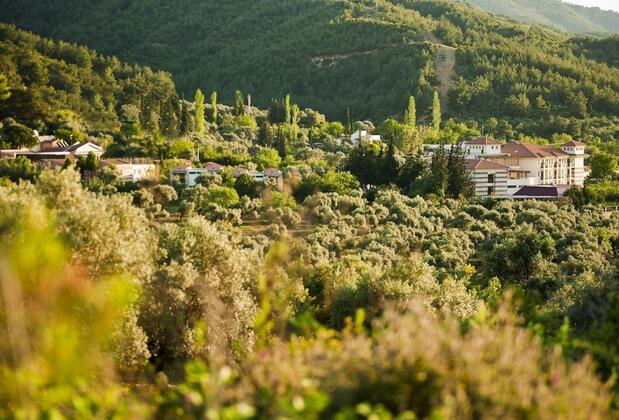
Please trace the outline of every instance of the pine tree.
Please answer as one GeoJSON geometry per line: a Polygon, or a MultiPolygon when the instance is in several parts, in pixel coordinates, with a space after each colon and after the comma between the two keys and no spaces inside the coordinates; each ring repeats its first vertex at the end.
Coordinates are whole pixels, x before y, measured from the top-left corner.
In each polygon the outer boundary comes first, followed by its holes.
{"type": "Polygon", "coordinates": [[[392,141],[387,148],[386,152],[383,152],[383,158],[380,166],[382,167],[380,172],[381,178],[380,183],[383,185],[387,185],[395,182],[399,172],[399,164],[395,156],[396,152],[395,144],[392,141]]]}
{"type": "Polygon", "coordinates": [[[240,116],[245,114],[245,105],[243,95],[241,91],[238,89],[235,93],[235,114],[236,116],[240,116]]]}
{"type": "Polygon", "coordinates": [[[449,172],[448,179],[447,192],[450,197],[457,199],[462,197],[466,198],[474,196],[474,184],[466,167],[465,156],[463,151],[459,145],[451,149],[448,160],[448,168],[449,172]]]}
{"type": "Polygon", "coordinates": [[[8,84],[8,81],[5,75],[0,73],[0,101],[3,101],[9,99],[10,95],[10,88],[8,84]]]}
{"type": "Polygon", "coordinates": [[[205,115],[204,96],[201,90],[197,89],[195,96],[195,131],[200,134],[204,133],[205,127],[205,115]]]}
{"type": "Polygon", "coordinates": [[[405,192],[408,192],[412,183],[416,181],[422,174],[425,170],[426,166],[421,153],[409,153],[405,158],[405,163],[400,169],[398,176],[394,182],[405,192]]]}
{"type": "Polygon", "coordinates": [[[439,95],[438,91],[435,91],[434,94],[432,110],[432,123],[433,127],[437,130],[440,129],[441,123],[441,104],[439,95]]]}
{"type": "Polygon", "coordinates": [[[416,125],[416,104],[415,97],[411,95],[409,98],[409,102],[407,110],[405,112],[404,123],[409,126],[411,127],[415,127],[416,125]]]}
{"type": "Polygon", "coordinates": [[[215,125],[217,121],[218,114],[217,103],[217,92],[213,91],[211,95],[211,124],[215,125]]]}

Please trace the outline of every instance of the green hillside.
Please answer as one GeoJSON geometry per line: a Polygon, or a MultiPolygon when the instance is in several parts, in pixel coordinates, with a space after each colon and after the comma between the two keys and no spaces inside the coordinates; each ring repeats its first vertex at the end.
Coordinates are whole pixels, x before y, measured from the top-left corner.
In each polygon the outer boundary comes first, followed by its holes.
{"type": "Polygon", "coordinates": [[[0,118],[11,117],[40,130],[63,121],[70,124],[77,130],[114,130],[121,126],[124,106],[133,105],[141,115],[148,116],[147,126],[156,126],[165,134],[172,134],[176,130],[179,98],[170,75],[162,72],[154,72],[150,69],[121,63],[118,59],[104,57],[86,48],[62,42],[55,42],[17,29],[10,25],[0,24],[0,73],[6,77],[11,92],[8,100],[0,102],[0,118]]]}
{"type": "Polygon", "coordinates": [[[520,21],[551,26],[559,30],[574,33],[614,33],[619,32],[619,13],[602,10],[598,8],[585,7],[566,3],[560,0],[468,0],[472,3],[490,12],[520,21]]]}
{"type": "Polygon", "coordinates": [[[434,89],[443,92],[443,108],[448,117],[505,125],[508,135],[511,128],[537,135],[565,132],[578,136],[589,133],[602,136],[614,135],[612,120],[619,115],[619,70],[605,62],[598,46],[586,46],[552,31],[508,22],[466,4],[447,1],[399,0],[352,1],[318,0],[204,1],[190,0],[130,1],[110,0],[94,2],[85,7],[83,1],[46,1],[25,0],[19,3],[0,0],[4,19],[41,34],[86,45],[104,54],[171,72],[184,95],[191,98],[197,86],[206,91],[218,90],[221,102],[232,102],[235,89],[251,94],[254,104],[265,107],[271,98],[290,93],[301,106],[319,109],[330,117],[343,119],[348,107],[354,119],[370,118],[377,121],[400,113],[410,94],[417,96],[420,119],[427,117],[434,89]]]}

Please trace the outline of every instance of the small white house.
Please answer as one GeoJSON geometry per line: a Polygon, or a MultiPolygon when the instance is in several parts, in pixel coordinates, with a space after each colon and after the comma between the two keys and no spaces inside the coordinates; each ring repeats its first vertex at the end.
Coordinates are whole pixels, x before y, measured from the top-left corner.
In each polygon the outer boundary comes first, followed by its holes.
{"type": "Polygon", "coordinates": [[[365,130],[359,130],[351,135],[351,141],[354,146],[358,145],[362,142],[372,143],[377,142],[381,142],[381,135],[374,135],[370,134],[365,130]]]}
{"type": "Polygon", "coordinates": [[[151,163],[146,163],[134,162],[129,159],[105,159],[100,161],[103,167],[114,167],[117,173],[122,180],[126,182],[136,182],[147,178],[153,175],[156,169],[156,165],[151,163]]]}

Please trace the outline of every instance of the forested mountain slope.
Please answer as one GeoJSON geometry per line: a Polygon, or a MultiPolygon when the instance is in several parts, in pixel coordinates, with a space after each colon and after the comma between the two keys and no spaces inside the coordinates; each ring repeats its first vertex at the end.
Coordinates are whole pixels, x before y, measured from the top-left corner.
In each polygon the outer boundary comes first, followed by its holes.
{"type": "Polygon", "coordinates": [[[602,10],[598,8],[587,7],[566,3],[560,0],[469,0],[470,2],[491,12],[524,22],[551,26],[559,30],[575,33],[619,33],[619,13],[602,10]]]}
{"type": "Polygon", "coordinates": [[[179,103],[175,86],[169,74],[161,72],[154,72],[150,69],[121,63],[118,59],[104,57],[86,48],[62,42],[55,42],[17,29],[10,25],[0,24],[0,73],[7,78],[11,93],[8,100],[0,102],[0,116],[14,118],[35,128],[41,129],[59,121],[68,119],[79,130],[114,130],[120,126],[124,105],[133,105],[142,115],[148,116],[145,126],[157,126],[164,134],[175,129],[179,103]]]}
{"type": "Polygon", "coordinates": [[[550,30],[511,23],[463,3],[420,0],[343,0],[233,1],[111,0],[92,2],[86,8],[81,0],[39,2],[34,0],[25,0],[18,3],[0,0],[4,19],[41,34],[84,44],[101,52],[171,72],[183,93],[189,98],[198,86],[206,91],[217,90],[223,102],[231,102],[235,89],[251,94],[255,104],[265,106],[271,98],[290,93],[300,105],[320,109],[332,118],[343,118],[348,107],[354,119],[380,119],[400,113],[410,94],[417,96],[420,120],[427,115],[434,90],[450,85],[449,102],[442,104],[447,116],[509,126],[538,135],[566,132],[578,136],[586,132],[607,137],[615,132],[611,120],[619,114],[619,71],[604,59],[599,46],[585,46],[550,30]],[[455,53],[456,61],[453,71],[442,71],[441,63],[451,64],[445,58],[446,48],[455,53]]]}

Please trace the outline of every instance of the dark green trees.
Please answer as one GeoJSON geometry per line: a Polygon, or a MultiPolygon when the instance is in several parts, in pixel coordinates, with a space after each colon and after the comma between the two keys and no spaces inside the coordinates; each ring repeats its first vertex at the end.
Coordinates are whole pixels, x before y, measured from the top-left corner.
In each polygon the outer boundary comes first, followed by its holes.
{"type": "Polygon", "coordinates": [[[600,152],[594,154],[589,160],[589,165],[591,169],[590,177],[594,179],[606,179],[612,177],[616,173],[618,168],[617,157],[609,153],[605,152],[600,152]]]}
{"type": "Polygon", "coordinates": [[[2,101],[7,100],[10,96],[10,88],[8,84],[8,80],[4,74],[0,73],[0,101],[2,101]]]}
{"type": "Polygon", "coordinates": [[[457,199],[463,197],[468,198],[474,196],[475,192],[475,187],[470,174],[466,168],[464,152],[459,145],[456,147],[452,147],[449,154],[447,163],[448,165],[448,175],[447,194],[449,197],[457,199]]]}
{"type": "Polygon", "coordinates": [[[13,121],[10,123],[0,131],[0,145],[4,145],[3,147],[11,149],[20,149],[35,146],[38,142],[33,130],[26,126],[13,121]]]}

